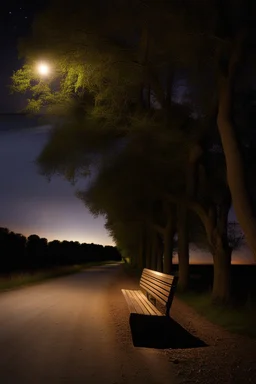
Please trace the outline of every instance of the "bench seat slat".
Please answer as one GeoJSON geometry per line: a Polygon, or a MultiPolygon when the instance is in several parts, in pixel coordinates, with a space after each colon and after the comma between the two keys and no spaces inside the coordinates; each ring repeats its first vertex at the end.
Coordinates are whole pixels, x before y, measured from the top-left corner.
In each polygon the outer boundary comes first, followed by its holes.
{"type": "Polygon", "coordinates": [[[135,310],[132,312],[140,314],[144,314],[148,315],[148,311],[146,311],[145,312],[144,307],[141,306],[136,297],[134,297],[133,292],[133,290],[131,290],[127,292],[134,306],[135,310]]]}
{"type": "Polygon", "coordinates": [[[130,312],[133,313],[131,312],[136,312],[136,309],[130,296],[128,292],[130,291],[128,290],[123,289],[121,290],[124,296],[130,312]]]}
{"type": "Polygon", "coordinates": [[[148,315],[152,314],[150,312],[141,301],[139,297],[137,296],[135,292],[137,291],[130,291],[130,295],[131,293],[132,298],[136,304],[134,305],[136,305],[137,313],[146,314],[144,315],[148,315]]]}
{"type": "Polygon", "coordinates": [[[146,297],[140,290],[134,291],[136,290],[126,290],[122,289],[122,292],[125,298],[128,305],[128,307],[131,313],[135,313],[149,315],[155,315],[162,316],[162,314],[146,297]]]}
{"type": "Polygon", "coordinates": [[[137,308],[137,313],[139,313],[149,315],[151,314],[150,311],[143,303],[141,299],[137,294],[137,291],[133,290],[135,291],[131,291],[131,294],[134,301],[138,304],[139,308],[139,311],[137,308]]]}
{"type": "Polygon", "coordinates": [[[147,309],[151,315],[156,315],[161,316],[162,314],[146,297],[140,290],[136,291],[135,290],[135,294],[139,297],[140,300],[147,309]]]}
{"type": "Polygon", "coordinates": [[[132,293],[132,291],[127,289],[122,289],[122,292],[127,300],[126,300],[129,304],[130,302],[130,307],[128,304],[129,309],[131,313],[144,313],[141,309],[136,300],[134,300],[132,293]]]}

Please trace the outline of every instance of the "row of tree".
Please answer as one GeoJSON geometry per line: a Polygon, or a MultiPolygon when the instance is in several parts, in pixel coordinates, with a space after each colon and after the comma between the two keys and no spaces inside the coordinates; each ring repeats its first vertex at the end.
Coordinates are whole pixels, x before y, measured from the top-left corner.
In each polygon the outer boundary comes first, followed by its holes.
{"type": "Polygon", "coordinates": [[[175,238],[177,238],[180,289],[187,290],[189,279],[189,243],[205,244],[212,254],[214,265],[212,297],[215,302],[227,302],[230,297],[230,271],[232,246],[228,239],[228,215],[232,203],[251,250],[256,256],[256,228],[251,197],[255,187],[253,183],[255,134],[253,129],[255,118],[255,93],[253,89],[255,45],[254,46],[255,4],[249,0],[166,1],[158,2],[147,0],[78,1],[68,2],[55,0],[49,8],[36,19],[33,30],[33,36],[21,44],[21,53],[26,59],[25,65],[13,75],[13,91],[29,93],[28,110],[32,112],[45,111],[61,118],[38,159],[39,170],[48,177],[55,173],[61,173],[71,182],[94,173],[94,181],[86,191],[77,191],[79,196],[94,215],[105,215],[107,228],[123,255],[129,257],[138,268],[146,266],[169,273],[172,269],[172,258],[175,238]],[[50,62],[53,72],[46,78],[41,78],[34,68],[39,56],[50,62]]]}
{"type": "Polygon", "coordinates": [[[25,236],[10,231],[6,228],[0,228],[0,253],[1,257],[0,270],[0,274],[11,273],[17,271],[32,271],[45,268],[49,268],[59,266],[63,266],[88,263],[88,262],[109,261],[121,261],[121,256],[116,247],[93,244],[80,243],[76,241],[61,241],[55,240],[48,242],[46,238],[41,238],[37,235],[33,234],[26,238],[25,236]]]}

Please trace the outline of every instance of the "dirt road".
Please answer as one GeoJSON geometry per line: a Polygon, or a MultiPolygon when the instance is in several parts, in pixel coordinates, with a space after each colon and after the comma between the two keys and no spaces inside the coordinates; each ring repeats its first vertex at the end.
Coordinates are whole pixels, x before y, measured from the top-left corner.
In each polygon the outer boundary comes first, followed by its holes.
{"type": "Polygon", "coordinates": [[[172,371],[172,366],[163,352],[154,349],[138,348],[134,347],[131,340],[128,319],[129,314],[120,291],[116,292],[113,288],[115,281],[120,278],[120,265],[109,265],[89,269],[77,274],[52,280],[36,285],[0,294],[0,380],[1,384],[9,383],[14,384],[60,383],[117,384],[137,383],[156,384],[176,384],[177,380],[172,371]]]}

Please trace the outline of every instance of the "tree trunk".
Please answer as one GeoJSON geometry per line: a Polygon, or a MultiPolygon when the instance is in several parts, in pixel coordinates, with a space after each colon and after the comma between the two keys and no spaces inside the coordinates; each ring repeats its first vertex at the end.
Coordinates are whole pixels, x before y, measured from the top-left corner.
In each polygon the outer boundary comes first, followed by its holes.
{"type": "Polygon", "coordinates": [[[231,257],[231,249],[228,245],[227,232],[227,222],[230,203],[228,195],[220,209],[219,216],[216,218],[216,206],[211,207],[208,212],[199,204],[194,204],[193,208],[200,217],[205,228],[207,237],[213,258],[214,264],[214,270],[212,296],[212,301],[218,304],[225,304],[229,301],[230,295],[230,279],[231,257]]]}
{"type": "Polygon", "coordinates": [[[226,161],[227,173],[227,180],[230,190],[232,198],[232,201],[237,218],[246,238],[247,242],[253,253],[255,260],[256,258],[256,222],[253,216],[252,208],[250,204],[248,193],[246,189],[242,159],[238,145],[231,122],[226,120],[219,111],[218,126],[226,161]]]}
{"type": "Polygon", "coordinates": [[[189,242],[188,237],[187,214],[187,207],[183,205],[179,205],[178,210],[178,248],[179,270],[179,290],[184,291],[188,288],[189,280],[189,242]]]}
{"type": "MultiPolygon", "coordinates": [[[[178,247],[179,269],[179,289],[183,291],[187,290],[189,283],[189,244],[188,221],[188,209],[186,205],[179,204],[178,209],[178,247]]],[[[197,178],[197,169],[198,161],[202,154],[202,149],[199,144],[195,144],[190,150],[186,173],[186,194],[188,199],[192,199],[196,196],[197,178]]]]}
{"type": "Polygon", "coordinates": [[[151,250],[150,265],[149,269],[156,269],[156,263],[157,247],[157,241],[156,234],[153,230],[152,233],[152,243],[151,250]]]}
{"type": "Polygon", "coordinates": [[[138,268],[142,270],[145,264],[145,229],[143,228],[141,228],[140,240],[139,249],[139,253],[138,260],[137,264],[138,268]]]}
{"type": "Polygon", "coordinates": [[[164,234],[164,252],[163,269],[164,273],[170,274],[172,270],[173,253],[174,239],[174,218],[169,216],[167,225],[164,234]]]}
{"type": "Polygon", "coordinates": [[[242,158],[239,147],[238,141],[235,134],[231,114],[231,108],[232,100],[231,100],[234,75],[237,65],[242,42],[238,39],[238,43],[235,47],[231,56],[227,76],[220,75],[219,98],[217,123],[220,136],[226,161],[227,175],[227,180],[231,193],[233,206],[238,220],[245,235],[247,242],[253,253],[255,260],[256,258],[256,224],[246,187],[244,172],[242,158]]]}
{"type": "Polygon", "coordinates": [[[145,240],[145,262],[144,267],[149,268],[150,268],[151,264],[151,260],[152,246],[152,230],[147,229],[146,231],[145,240]]]}
{"type": "MultiPolygon", "coordinates": [[[[130,264],[132,268],[135,267],[136,267],[137,261],[135,257],[134,258],[134,253],[130,254],[129,252],[128,256],[128,260],[130,260],[130,264]]],[[[138,251],[139,253],[139,250],[138,251]]],[[[136,256],[136,253],[135,254],[136,256]]]]}
{"type": "Polygon", "coordinates": [[[226,196],[224,196],[223,200],[219,208],[218,216],[215,229],[212,234],[212,238],[214,267],[214,275],[212,295],[212,302],[219,304],[224,305],[228,303],[230,298],[230,280],[231,258],[232,249],[229,247],[228,240],[228,215],[231,204],[231,198],[229,190],[227,190],[226,196]]]}
{"type": "Polygon", "coordinates": [[[156,266],[156,270],[160,272],[163,272],[163,245],[161,241],[160,240],[159,235],[158,237],[159,241],[158,242],[157,259],[156,262],[157,260],[156,266]]]}
{"type": "Polygon", "coordinates": [[[172,262],[173,244],[173,239],[170,233],[169,233],[167,229],[164,236],[164,251],[163,268],[163,272],[169,274],[167,273],[171,273],[172,267],[172,262]]]}
{"type": "Polygon", "coordinates": [[[212,291],[212,303],[224,305],[228,303],[230,299],[230,280],[231,258],[231,250],[228,248],[224,248],[221,243],[218,244],[213,252],[214,266],[213,288],[212,291]]]}
{"type": "Polygon", "coordinates": [[[157,263],[159,248],[160,246],[159,241],[160,241],[158,233],[156,231],[152,231],[152,241],[151,254],[150,269],[157,270],[157,263]]]}
{"type": "Polygon", "coordinates": [[[157,262],[157,266],[156,270],[159,272],[163,272],[163,265],[162,254],[159,254],[158,252],[157,262]]]}

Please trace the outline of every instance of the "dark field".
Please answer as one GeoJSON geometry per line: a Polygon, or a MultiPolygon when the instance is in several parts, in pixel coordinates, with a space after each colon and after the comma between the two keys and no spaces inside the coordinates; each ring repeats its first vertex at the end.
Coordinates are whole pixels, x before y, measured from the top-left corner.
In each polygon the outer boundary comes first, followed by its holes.
{"type": "MultiPolygon", "coordinates": [[[[231,265],[231,286],[232,296],[235,300],[237,304],[244,304],[247,300],[252,300],[256,302],[256,264],[251,265],[231,265]]],[[[200,293],[206,292],[210,292],[212,287],[213,277],[213,265],[207,264],[203,265],[192,264],[190,267],[190,290],[200,293]]],[[[174,265],[174,271],[178,271],[178,265],[174,265]]]]}

